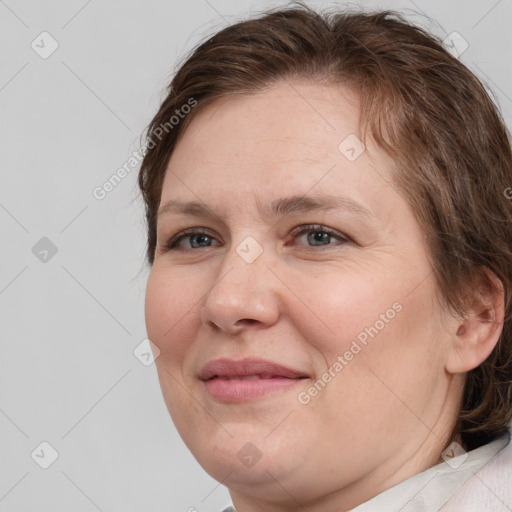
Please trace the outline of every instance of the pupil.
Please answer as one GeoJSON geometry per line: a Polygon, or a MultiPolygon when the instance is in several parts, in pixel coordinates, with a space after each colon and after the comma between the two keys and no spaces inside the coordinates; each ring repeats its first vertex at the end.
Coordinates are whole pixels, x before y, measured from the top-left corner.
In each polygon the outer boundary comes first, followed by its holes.
{"type": "Polygon", "coordinates": [[[199,247],[206,243],[207,243],[209,237],[204,235],[197,235],[194,237],[192,237],[192,247],[199,247]]]}
{"type": "Polygon", "coordinates": [[[330,234],[322,232],[313,232],[308,235],[309,242],[313,245],[319,245],[323,243],[321,242],[328,242],[330,237],[330,234]]]}

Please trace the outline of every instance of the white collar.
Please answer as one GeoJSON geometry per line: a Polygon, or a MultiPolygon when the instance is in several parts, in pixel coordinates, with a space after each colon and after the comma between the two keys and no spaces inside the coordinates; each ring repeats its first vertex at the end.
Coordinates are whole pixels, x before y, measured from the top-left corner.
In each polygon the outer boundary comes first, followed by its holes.
{"type": "Polygon", "coordinates": [[[432,512],[440,510],[464,484],[470,478],[492,460],[498,452],[508,444],[511,435],[507,434],[487,444],[448,460],[411,477],[389,489],[351,510],[351,512],[432,512]]]}

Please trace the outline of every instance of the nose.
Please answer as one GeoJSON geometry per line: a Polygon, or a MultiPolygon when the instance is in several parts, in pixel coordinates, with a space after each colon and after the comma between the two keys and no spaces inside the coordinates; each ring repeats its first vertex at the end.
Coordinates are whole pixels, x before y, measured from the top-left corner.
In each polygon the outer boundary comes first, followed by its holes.
{"type": "Polygon", "coordinates": [[[234,248],[224,257],[215,277],[215,282],[205,297],[200,315],[202,323],[214,329],[233,335],[247,328],[261,328],[268,327],[276,323],[279,317],[278,282],[267,266],[268,261],[263,253],[255,261],[248,263],[241,258],[234,248]]]}

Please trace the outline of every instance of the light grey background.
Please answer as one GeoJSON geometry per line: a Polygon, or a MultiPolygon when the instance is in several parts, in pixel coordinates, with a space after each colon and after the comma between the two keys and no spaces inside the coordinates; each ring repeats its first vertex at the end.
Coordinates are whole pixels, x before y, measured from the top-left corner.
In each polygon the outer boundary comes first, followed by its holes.
{"type": "MultiPolygon", "coordinates": [[[[101,201],[92,195],[139,148],[139,136],[156,111],[179,56],[209,34],[242,17],[285,2],[240,0],[142,1],[101,0],[43,1],[0,0],[0,227],[0,512],[117,511],[217,511],[230,502],[227,490],[208,476],[190,455],[173,426],[162,399],[154,365],[146,367],[132,353],[145,337],[143,308],[146,277],[143,212],[136,185],[137,166],[101,201]],[[58,49],[45,60],[30,47],[33,40],[41,52],[51,50],[51,41],[42,32],[47,31],[58,43],[58,49]],[[43,440],[58,452],[58,459],[46,470],[37,465],[52,457],[43,440]],[[41,238],[47,237],[58,250],[54,256],[51,251],[41,238]]],[[[456,30],[470,45],[460,58],[490,86],[509,126],[512,122],[512,0],[461,1],[389,0],[356,2],[352,5],[404,9],[414,19],[444,37],[456,30]],[[413,13],[427,14],[440,26],[413,13]]],[[[344,2],[310,2],[312,6],[348,4],[344,2]]]]}

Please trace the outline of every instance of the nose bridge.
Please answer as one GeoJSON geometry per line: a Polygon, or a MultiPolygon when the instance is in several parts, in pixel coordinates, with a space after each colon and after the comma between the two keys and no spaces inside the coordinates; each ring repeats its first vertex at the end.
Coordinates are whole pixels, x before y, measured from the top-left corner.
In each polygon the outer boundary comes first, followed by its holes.
{"type": "Polygon", "coordinates": [[[247,320],[268,324],[275,322],[278,316],[278,308],[277,299],[272,286],[271,274],[267,267],[267,258],[262,246],[252,237],[246,237],[242,242],[233,246],[226,252],[220,265],[215,283],[205,297],[201,313],[203,323],[212,323],[224,330],[229,331],[237,330],[241,320],[247,320]]]}
{"type": "MultiPolygon", "coordinates": [[[[269,274],[267,266],[269,255],[268,251],[264,251],[263,246],[253,236],[246,236],[242,241],[237,244],[233,244],[225,254],[220,267],[218,285],[224,280],[224,285],[232,284],[237,284],[239,289],[249,289],[255,285],[269,274]]],[[[218,288],[217,284],[214,288],[218,288]]]]}

